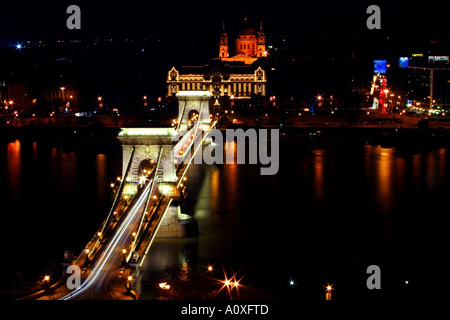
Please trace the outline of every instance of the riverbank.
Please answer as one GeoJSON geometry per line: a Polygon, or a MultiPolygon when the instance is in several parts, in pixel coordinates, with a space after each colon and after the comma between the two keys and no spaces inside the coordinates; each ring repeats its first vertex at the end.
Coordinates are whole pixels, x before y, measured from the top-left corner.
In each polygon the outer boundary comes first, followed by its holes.
{"type": "MultiPolygon", "coordinates": [[[[391,146],[400,147],[428,147],[450,146],[450,130],[441,126],[434,128],[425,127],[411,128],[364,126],[331,126],[324,124],[318,124],[314,126],[297,127],[277,126],[257,126],[237,124],[231,124],[222,128],[234,129],[241,128],[245,130],[249,128],[259,129],[268,128],[275,128],[280,130],[280,141],[309,144],[313,147],[323,145],[342,143],[366,142],[372,144],[380,144],[387,147],[391,146]]],[[[20,127],[10,126],[0,128],[0,139],[4,141],[27,140],[45,142],[58,146],[71,145],[87,146],[100,145],[121,145],[117,137],[121,129],[117,127],[108,127],[94,126],[90,127],[68,126],[63,127],[49,126],[24,126],[20,127]]]]}

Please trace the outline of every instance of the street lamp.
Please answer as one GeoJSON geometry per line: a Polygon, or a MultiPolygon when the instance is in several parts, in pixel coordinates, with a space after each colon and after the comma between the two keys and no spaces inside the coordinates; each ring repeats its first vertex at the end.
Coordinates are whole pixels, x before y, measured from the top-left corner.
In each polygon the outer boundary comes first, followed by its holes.
{"type": "Polygon", "coordinates": [[[326,300],[331,300],[331,291],[333,290],[332,285],[327,284],[326,289],[326,300]]]}

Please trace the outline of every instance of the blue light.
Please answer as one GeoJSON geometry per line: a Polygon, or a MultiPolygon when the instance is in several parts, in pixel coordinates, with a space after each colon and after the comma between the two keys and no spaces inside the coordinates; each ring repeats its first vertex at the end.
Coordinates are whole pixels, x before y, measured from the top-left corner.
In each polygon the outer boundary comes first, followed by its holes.
{"type": "Polygon", "coordinates": [[[408,68],[409,64],[409,58],[407,57],[400,57],[399,60],[399,67],[402,68],[408,68]]]}
{"type": "Polygon", "coordinates": [[[23,43],[15,43],[17,44],[12,44],[12,45],[15,49],[16,50],[22,51],[20,50],[24,48],[25,47],[21,44],[23,43]]]}
{"type": "Polygon", "coordinates": [[[387,72],[387,61],[385,60],[374,60],[374,73],[379,73],[383,74],[387,72]]]}

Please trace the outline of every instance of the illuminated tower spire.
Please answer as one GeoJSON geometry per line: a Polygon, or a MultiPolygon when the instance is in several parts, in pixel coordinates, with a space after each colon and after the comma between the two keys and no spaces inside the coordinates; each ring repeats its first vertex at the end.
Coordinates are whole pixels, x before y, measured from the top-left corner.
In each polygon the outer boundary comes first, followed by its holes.
{"type": "Polygon", "coordinates": [[[264,34],[262,22],[260,22],[260,27],[257,33],[257,57],[264,57],[267,55],[265,43],[265,34],[264,34]]]}
{"type": "Polygon", "coordinates": [[[219,58],[227,58],[229,57],[228,44],[228,39],[227,34],[225,28],[225,24],[223,23],[222,27],[222,31],[220,36],[219,53],[219,58]]]}

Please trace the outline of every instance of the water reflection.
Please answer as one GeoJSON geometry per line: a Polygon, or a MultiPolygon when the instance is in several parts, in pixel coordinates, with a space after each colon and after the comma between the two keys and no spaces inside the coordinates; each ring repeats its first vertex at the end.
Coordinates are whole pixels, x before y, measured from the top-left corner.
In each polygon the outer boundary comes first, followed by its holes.
{"type": "MultiPolygon", "coordinates": [[[[144,280],[149,279],[152,273],[163,271],[166,266],[181,266],[186,263],[199,269],[214,261],[247,261],[255,263],[249,277],[259,272],[267,276],[266,270],[275,277],[283,272],[284,263],[303,271],[299,258],[311,270],[315,269],[317,256],[327,256],[330,243],[320,242],[326,225],[336,229],[332,241],[344,256],[353,254],[352,247],[371,241],[376,244],[386,233],[405,235],[403,215],[411,219],[428,206],[416,207],[416,202],[429,203],[432,191],[445,195],[449,187],[446,180],[448,162],[446,149],[438,149],[431,152],[399,154],[395,148],[365,145],[349,153],[345,148],[341,153],[334,149],[308,150],[300,155],[288,155],[289,159],[280,158],[281,171],[273,179],[259,176],[259,166],[234,165],[193,165],[188,173],[188,193],[194,217],[199,221],[200,237],[191,239],[155,239],[144,266],[144,280]],[[371,233],[366,230],[382,230],[380,234],[371,233]],[[259,264],[262,256],[265,264],[259,264]],[[258,256],[253,262],[251,255],[258,256]]],[[[110,181],[121,169],[121,149],[111,154],[90,152],[64,153],[59,149],[37,143],[27,144],[18,140],[4,144],[6,164],[2,168],[6,193],[13,195],[10,206],[30,225],[18,240],[18,252],[28,251],[30,256],[16,264],[26,265],[31,261],[52,261],[47,255],[54,254],[58,260],[64,250],[83,245],[109,210],[108,194],[110,181]],[[44,253],[39,249],[52,242],[52,248],[44,253]],[[92,212],[96,212],[99,221],[92,221],[92,212]],[[40,188],[36,188],[36,178],[40,178],[40,188]],[[35,200],[21,203],[18,198],[35,200]],[[21,172],[21,168],[32,168],[32,170],[21,172]],[[51,196],[53,201],[41,201],[51,196]],[[30,208],[39,211],[38,217],[30,208]],[[96,205],[104,209],[97,211],[96,205]]],[[[225,146],[233,151],[234,143],[225,146]]],[[[445,201],[442,196],[437,201],[445,201]]],[[[395,236],[388,241],[395,241],[395,236]]]]}
{"type": "Polygon", "coordinates": [[[108,186],[104,184],[107,179],[106,168],[107,170],[107,158],[105,154],[97,154],[95,164],[96,176],[98,200],[103,203],[107,201],[107,190],[109,190],[108,186]]]}
{"type": "Polygon", "coordinates": [[[313,160],[312,158],[313,166],[313,171],[314,175],[313,180],[313,187],[315,200],[319,203],[323,202],[324,196],[324,169],[326,150],[314,150],[313,153],[313,160]]]}
{"type": "Polygon", "coordinates": [[[181,239],[159,238],[155,238],[149,251],[149,253],[141,268],[143,272],[143,276],[142,280],[145,281],[152,279],[152,274],[156,272],[161,272],[168,267],[176,266],[191,265],[191,266],[196,264],[198,247],[198,238],[181,239]]]}
{"type": "Polygon", "coordinates": [[[21,168],[21,161],[22,163],[21,154],[21,144],[19,140],[16,140],[7,144],[6,161],[7,166],[6,167],[6,173],[7,171],[9,189],[13,198],[18,199],[20,192],[21,168]]]}
{"type": "Polygon", "coordinates": [[[56,152],[55,157],[52,161],[55,165],[55,179],[61,178],[61,188],[63,188],[65,194],[69,194],[74,192],[75,190],[77,175],[77,159],[74,152],[64,153],[60,150],[59,152],[56,152]]]}
{"type": "Polygon", "coordinates": [[[394,187],[392,182],[393,176],[393,148],[380,148],[379,159],[376,163],[376,174],[377,178],[376,183],[376,202],[381,212],[388,212],[392,210],[394,203],[394,187]]]}
{"type": "Polygon", "coordinates": [[[219,170],[216,168],[212,170],[208,170],[209,173],[211,177],[210,178],[210,184],[204,184],[204,188],[205,188],[209,189],[204,191],[208,192],[209,190],[209,194],[202,196],[202,199],[207,199],[210,204],[210,207],[204,206],[206,210],[210,209],[214,212],[218,212],[220,207],[219,202],[220,196],[219,198],[220,186],[220,175],[219,170]]]}

